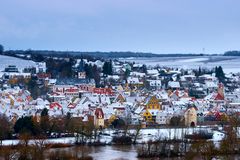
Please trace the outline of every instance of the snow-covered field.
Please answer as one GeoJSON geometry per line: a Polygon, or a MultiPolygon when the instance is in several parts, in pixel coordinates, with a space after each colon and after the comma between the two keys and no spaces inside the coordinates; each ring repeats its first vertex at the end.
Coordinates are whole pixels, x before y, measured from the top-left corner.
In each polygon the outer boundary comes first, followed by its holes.
{"type": "Polygon", "coordinates": [[[13,57],[0,55],[0,71],[3,71],[7,66],[12,65],[16,65],[16,66],[20,71],[25,68],[30,67],[34,67],[36,65],[35,62],[29,60],[25,60],[13,57]]]}
{"type": "MultiPolygon", "coordinates": [[[[156,65],[169,67],[173,68],[194,69],[198,69],[199,67],[211,69],[221,65],[226,73],[231,73],[229,72],[235,73],[240,72],[240,57],[219,56],[203,56],[199,57],[164,57],[144,58],[145,57],[137,58],[120,58],[121,61],[125,61],[134,62],[142,64],[146,64],[148,66],[156,66],[156,65]]],[[[24,68],[34,66],[36,65],[35,62],[28,60],[23,60],[18,58],[0,55],[0,71],[5,70],[3,69],[9,65],[15,65],[21,70],[24,68]]]]}
{"type": "Polygon", "coordinates": [[[235,73],[240,72],[240,57],[220,56],[203,56],[199,57],[195,56],[197,57],[164,57],[144,58],[145,57],[137,58],[129,58],[119,59],[122,61],[126,61],[138,63],[142,64],[146,64],[148,66],[156,66],[156,65],[169,67],[174,68],[193,69],[198,69],[199,67],[203,68],[207,68],[211,69],[216,67],[217,66],[222,66],[225,73],[231,73],[229,72],[235,73]]]}
{"type": "MultiPolygon", "coordinates": [[[[143,129],[141,130],[137,141],[140,143],[142,143],[146,142],[150,140],[171,139],[181,139],[183,135],[187,134],[191,134],[192,132],[197,130],[201,128],[193,128],[195,129],[189,128],[190,129],[183,128],[185,129],[178,128],[174,129],[176,128],[166,129],[168,128],[163,128],[161,129],[143,129]]],[[[74,144],[75,140],[75,138],[73,137],[68,137],[64,138],[48,139],[47,139],[45,143],[58,144],[56,143],[70,144],[74,144]]],[[[113,130],[105,130],[104,133],[110,135],[101,135],[100,141],[104,143],[108,144],[112,141],[112,137],[115,135],[112,133],[116,132],[113,130]]],[[[224,134],[218,131],[213,131],[213,139],[211,139],[215,142],[217,142],[223,139],[224,138],[224,134]]],[[[8,145],[15,145],[19,143],[19,140],[4,140],[3,143],[3,145],[7,146],[8,145]]],[[[135,133],[135,130],[129,130],[130,133],[133,134],[135,133]]],[[[30,144],[34,144],[36,140],[32,140],[31,139],[30,144]]]]}
{"type": "MultiPolygon", "coordinates": [[[[61,143],[62,144],[74,144],[75,142],[75,138],[73,137],[67,137],[63,138],[49,139],[48,139],[43,143],[50,144],[57,144],[61,143]]],[[[19,143],[19,140],[4,140],[2,144],[5,146],[16,145],[19,143]]],[[[36,144],[34,143],[38,140],[30,140],[29,144],[36,144]]]]}

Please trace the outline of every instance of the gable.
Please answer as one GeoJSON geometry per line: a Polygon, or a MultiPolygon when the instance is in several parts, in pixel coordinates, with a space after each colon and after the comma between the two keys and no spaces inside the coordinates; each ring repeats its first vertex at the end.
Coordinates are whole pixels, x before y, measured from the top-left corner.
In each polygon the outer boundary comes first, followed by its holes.
{"type": "Polygon", "coordinates": [[[224,100],[224,97],[220,94],[218,93],[214,100],[224,100]]]}
{"type": "Polygon", "coordinates": [[[153,96],[149,99],[148,104],[155,104],[159,102],[159,100],[155,97],[157,96],[153,96]]]}
{"type": "Polygon", "coordinates": [[[116,101],[123,102],[125,102],[125,99],[122,94],[119,94],[116,99],[116,101]]]}

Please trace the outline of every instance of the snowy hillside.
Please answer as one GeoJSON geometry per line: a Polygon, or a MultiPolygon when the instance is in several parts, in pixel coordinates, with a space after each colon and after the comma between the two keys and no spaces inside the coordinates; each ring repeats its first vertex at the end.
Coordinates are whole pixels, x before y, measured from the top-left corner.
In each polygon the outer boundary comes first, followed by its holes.
{"type": "Polygon", "coordinates": [[[231,73],[229,72],[235,73],[240,72],[240,67],[239,62],[240,58],[239,57],[221,56],[203,56],[199,57],[193,56],[195,57],[163,57],[145,58],[140,57],[142,58],[123,59],[119,59],[123,61],[128,61],[147,65],[148,66],[156,66],[156,65],[174,68],[193,69],[197,69],[200,68],[198,67],[211,69],[216,67],[217,66],[222,66],[225,73],[231,73]]]}
{"type": "Polygon", "coordinates": [[[0,55],[0,71],[2,71],[9,65],[16,65],[16,66],[20,71],[25,68],[28,67],[32,67],[36,66],[35,62],[34,62],[30,60],[25,60],[13,57],[6,56],[0,55]]]}

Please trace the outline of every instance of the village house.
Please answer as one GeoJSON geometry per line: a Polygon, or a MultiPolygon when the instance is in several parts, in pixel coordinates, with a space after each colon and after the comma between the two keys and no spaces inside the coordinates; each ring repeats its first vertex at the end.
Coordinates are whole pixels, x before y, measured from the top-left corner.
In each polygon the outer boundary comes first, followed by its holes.
{"type": "Polygon", "coordinates": [[[176,81],[169,81],[168,84],[168,88],[174,90],[180,89],[180,83],[176,81]]]}
{"type": "Polygon", "coordinates": [[[3,79],[7,80],[13,78],[31,78],[31,73],[26,73],[19,71],[19,69],[14,65],[10,65],[3,70],[5,71],[2,71],[2,75],[3,79]]]}
{"type": "Polygon", "coordinates": [[[159,76],[159,71],[156,69],[150,69],[152,70],[147,70],[147,74],[149,77],[156,78],[159,76]]]}
{"type": "Polygon", "coordinates": [[[150,96],[146,99],[145,104],[145,111],[143,115],[144,117],[147,122],[155,122],[156,120],[156,118],[158,111],[162,109],[161,102],[156,96],[150,96]]]}
{"type": "Polygon", "coordinates": [[[150,87],[156,89],[160,89],[161,87],[161,80],[157,79],[155,80],[147,80],[149,83],[150,87]]]}
{"type": "Polygon", "coordinates": [[[161,125],[165,125],[170,123],[169,122],[171,118],[171,117],[168,113],[167,111],[160,111],[162,110],[158,111],[156,118],[156,123],[161,125]]]}
{"type": "Polygon", "coordinates": [[[141,72],[139,72],[133,71],[135,72],[131,72],[130,75],[130,76],[135,77],[142,78],[146,76],[146,74],[141,72]]]}

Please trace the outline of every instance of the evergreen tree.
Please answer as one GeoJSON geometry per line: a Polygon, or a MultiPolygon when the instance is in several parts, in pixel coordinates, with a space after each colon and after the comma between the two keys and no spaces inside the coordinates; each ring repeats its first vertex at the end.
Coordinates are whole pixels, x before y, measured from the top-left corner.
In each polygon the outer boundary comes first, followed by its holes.
{"type": "Polygon", "coordinates": [[[90,65],[86,64],[85,63],[84,69],[85,67],[86,77],[90,79],[94,78],[94,74],[95,74],[93,70],[93,68],[91,64],[90,65]]]}
{"type": "Polygon", "coordinates": [[[112,75],[113,73],[112,65],[112,61],[108,62],[106,61],[103,66],[103,74],[108,75],[112,75]]]}
{"type": "Polygon", "coordinates": [[[130,74],[130,70],[129,69],[125,69],[127,70],[124,72],[124,80],[128,80],[126,79],[128,78],[130,74]]]}
{"type": "Polygon", "coordinates": [[[216,65],[215,70],[215,76],[218,77],[219,75],[218,67],[216,65]]]}
{"type": "Polygon", "coordinates": [[[0,145],[2,145],[2,141],[5,139],[10,137],[11,133],[11,124],[8,118],[4,115],[0,114],[0,145]]]}
{"type": "Polygon", "coordinates": [[[2,46],[0,43],[0,54],[2,54],[4,50],[3,44],[2,46]]]}
{"type": "Polygon", "coordinates": [[[14,131],[17,133],[29,133],[33,135],[36,135],[37,133],[36,129],[34,125],[34,123],[32,119],[33,118],[29,116],[29,118],[27,115],[26,117],[22,117],[17,120],[14,126],[14,131]]]}
{"type": "Polygon", "coordinates": [[[109,75],[113,75],[112,62],[112,60],[110,60],[108,68],[108,73],[109,75]]]}
{"type": "Polygon", "coordinates": [[[100,77],[101,79],[100,74],[100,72],[96,65],[94,65],[93,67],[93,71],[94,75],[93,73],[94,77],[94,81],[95,80],[96,87],[99,87],[100,83],[100,77]]]}
{"type": "Polygon", "coordinates": [[[220,82],[224,83],[225,82],[225,78],[226,78],[222,68],[220,65],[219,67],[215,67],[215,76],[218,78],[219,82],[220,82]]]}
{"type": "Polygon", "coordinates": [[[72,117],[70,112],[67,112],[67,115],[65,117],[65,128],[67,132],[68,130],[68,133],[71,129],[71,119],[72,117]]]}
{"type": "Polygon", "coordinates": [[[47,135],[48,132],[50,128],[50,123],[49,119],[48,110],[47,108],[44,108],[41,113],[40,126],[45,135],[47,135]]]}
{"type": "Polygon", "coordinates": [[[103,74],[108,75],[108,62],[104,62],[103,69],[103,74]]]}
{"type": "Polygon", "coordinates": [[[46,108],[44,108],[41,113],[41,117],[48,116],[48,109],[46,108]]]}
{"type": "Polygon", "coordinates": [[[198,76],[201,76],[202,75],[202,71],[201,67],[199,67],[198,74],[198,76]]]}
{"type": "Polygon", "coordinates": [[[147,68],[145,64],[142,66],[142,72],[147,74],[147,68]]]}
{"type": "Polygon", "coordinates": [[[38,87],[37,83],[37,79],[34,77],[32,77],[27,83],[27,85],[26,83],[27,88],[31,94],[31,95],[34,99],[38,98],[38,97],[40,94],[40,89],[38,87]]]}

